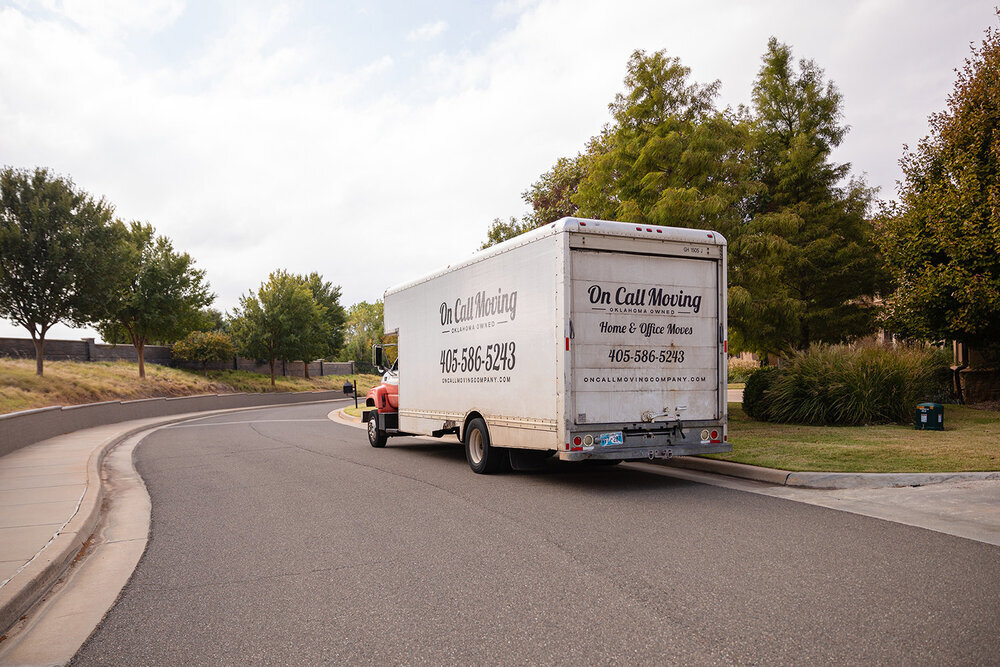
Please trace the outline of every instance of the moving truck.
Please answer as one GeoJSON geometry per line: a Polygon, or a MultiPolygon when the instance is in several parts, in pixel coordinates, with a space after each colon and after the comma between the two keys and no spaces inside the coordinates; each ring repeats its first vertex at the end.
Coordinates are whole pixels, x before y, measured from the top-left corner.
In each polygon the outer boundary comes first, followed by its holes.
{"type": "MultiPolygon", "coordinates": [[[[716,232],[574,218],[565,218],[485,250],[448,268],[387,290],[384,296],[384,332],[398,335],[397,363],[385,372],[384,383],[370,392],[364,417],[372,446],[385,446],[388,436],[455,434],[464,443],[469,464],[475,473],[497,473],[533,450],[571,461],[590,459],[611,462],[732,451],[727,437],[726,240],[716,232]]],[[[374,350],[380,364],[382,349],[374,350]]]]}

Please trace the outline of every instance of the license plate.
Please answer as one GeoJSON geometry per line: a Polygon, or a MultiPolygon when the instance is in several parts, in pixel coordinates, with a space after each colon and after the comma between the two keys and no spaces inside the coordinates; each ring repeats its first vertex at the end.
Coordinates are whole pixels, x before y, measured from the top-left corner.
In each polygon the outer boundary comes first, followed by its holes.
{"type": "Polygon", "coordinates": [[[599,440],[600,447],[619,445],[623,445],[623,432],[613,432],[611,433],[605,433],[600,435],[599,440]]]}

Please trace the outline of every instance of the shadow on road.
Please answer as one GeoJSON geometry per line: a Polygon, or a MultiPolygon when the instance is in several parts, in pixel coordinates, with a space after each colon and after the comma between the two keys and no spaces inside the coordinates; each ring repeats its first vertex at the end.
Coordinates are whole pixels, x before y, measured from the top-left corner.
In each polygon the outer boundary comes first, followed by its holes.
{"type": "MultiPolygon", "coordinates": [[[[552,456],[546,458],[538,457],[530,461],[523,461],[523,466],[500,475],[530,478],[536,477],[564,485],[592,491],[653,490],[662,490],[670,488],[686,488],[698,485],[694,482],[637,469],[633,466],[608,465],[598,461],[566,462],[552,456]]],[[[399,438],[390,442],[385,449],[406,451],[461,467],[463,474],[474,474],[468,469],[463,445],[453,442],[431,442],[410,438],[399,438]]]]}

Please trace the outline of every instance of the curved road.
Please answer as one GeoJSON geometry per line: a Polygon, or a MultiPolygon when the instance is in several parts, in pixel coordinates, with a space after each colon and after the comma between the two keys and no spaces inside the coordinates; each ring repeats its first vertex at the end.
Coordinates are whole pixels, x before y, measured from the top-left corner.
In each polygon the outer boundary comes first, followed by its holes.
{"type": "Polygon", "coordinates": [[[640,465],[600,468],[554,462],[542,471],[488,477],[471,474],[459,446],[431,440],[397,439],[382,450],[371,449],[363,431],[327,420],[331,403],[257,410],[191,422],[154,432],[137,450],[137,466],[152,495],[152,535],[147,551],[116,605],[74,660],[74,664],[336,663],[734,663],[851,662],[990,663],[996,660],[1000,612],[1000,548],[915,528],[780,499],[684,481],[640,465]]]}

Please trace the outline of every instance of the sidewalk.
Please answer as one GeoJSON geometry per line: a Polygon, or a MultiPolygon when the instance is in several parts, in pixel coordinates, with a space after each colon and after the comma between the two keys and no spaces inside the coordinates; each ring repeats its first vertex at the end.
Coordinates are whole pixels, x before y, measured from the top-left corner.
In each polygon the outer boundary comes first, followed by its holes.
{"type": "Polygon", "coordinates": [[[283,403],[235,408],[206,410],[126,421],[75,431],[26,446],[0,457],[0,635],[7,631],[62,575],[93,533],[101,514],[105,490],[101,482],[101,466],[107,452],[130,436],[152,428],[193,418],[283,405],[283,403]]]}
{"type": "Polygon", "coordinates": [[[87,429],[59,436],[24,447],[0,458],[0,632],[4,631],[20,618],[59,578],[92,533],[99,517],[103,494],[100,478],[101,464],[107,451],[129,435],[152,427],[204,414],[190,413],[118,423],[87,429]]]}

